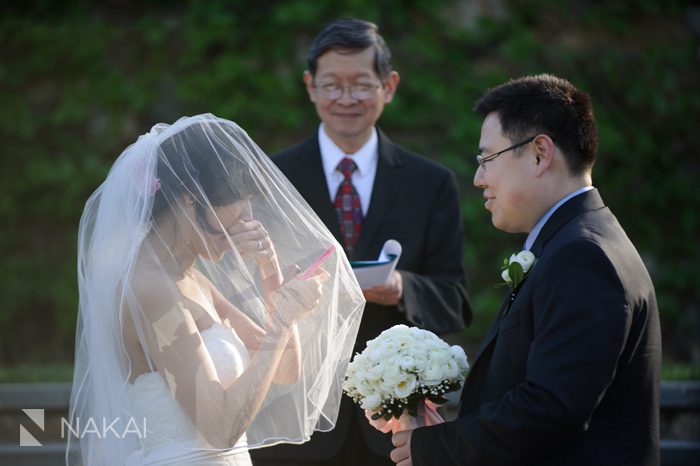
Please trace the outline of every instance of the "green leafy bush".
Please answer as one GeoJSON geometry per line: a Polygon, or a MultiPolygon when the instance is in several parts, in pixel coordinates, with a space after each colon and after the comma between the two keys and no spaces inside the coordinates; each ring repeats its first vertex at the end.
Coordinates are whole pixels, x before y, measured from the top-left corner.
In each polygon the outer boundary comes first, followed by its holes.
{"type": "Polygon", "coordinates": [[[472,183],[481,121],[471,110],[474,102],[486,89],[511,77],[547,71],[567,78],[592,94],[602,140],[593,179],[644,257],[656,285],[663,322],[665,354],[671,359],[687,361],[698,357],[700,318],[697,299],[700,276],[694,272],[700,260],[697,233],[700,229],[699,162],[694,153],[700,145],[697,124],[700,96],[698,73],[698,33],[689,27],[689,6],[681,2],[606,2],[504,1],[501,8],[486,9],[490,2],[445,1],[256,1],[152,2],[28,2],[7,6],[0,20],[0,86],[2,153],[0,160],[0,216],[4,224],[0,238],[0,291],[4,302],[0,314],[0,361],[5,365],[71,361],[77,300],[75,261],[77,224],[85,201],[105,176],[117,154],[158,121],[172,122],[180,116],[208,112],[239,122],[268,154],[306,137],[319,123],[301,82],[308,44],[324,24],[339,17],[362,17],[378,23],[394,54],[394,65],[402,77],[396,100],[388,107],[380,123],[390,137],[453,168],[461,182],[470,290],[476,313],[473,325],[461,336],[468,347],[479,343],[499,305],[503,290],[492,287],[499,279],[500,258],[519,248],[523,240],[494,230],[472,183]]]}

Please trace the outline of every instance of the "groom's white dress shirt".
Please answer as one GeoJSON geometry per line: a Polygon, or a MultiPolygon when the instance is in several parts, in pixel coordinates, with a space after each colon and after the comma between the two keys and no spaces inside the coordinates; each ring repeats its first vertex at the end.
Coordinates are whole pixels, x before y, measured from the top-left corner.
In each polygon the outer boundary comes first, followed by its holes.
{"type": "Polygon", "coordinates": [[[581,188],[569,194],[560,200],[545,213],[538,221],[530,232],[525,242],[524,249],[529,251],[534,243],[542,228],[547,221],[556,210],[563,204],[570,199],[578,195],[588,191],[594,188],[593,186],[586,186],[588,187],[581,188]]]}

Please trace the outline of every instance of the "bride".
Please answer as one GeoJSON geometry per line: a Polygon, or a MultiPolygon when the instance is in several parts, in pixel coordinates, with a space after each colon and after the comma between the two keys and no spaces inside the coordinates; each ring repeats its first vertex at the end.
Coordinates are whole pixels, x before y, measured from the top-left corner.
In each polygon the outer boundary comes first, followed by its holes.
{"type": "Polygon", "coordinates": [[[229,121],[207,114],[181,119],[171,125],[159,124],[126,149],[114,164],[105,181],[87,201],[80,225],[78,263],[80,302],[76,340],[75,369],[69,421],[72,427],[90,425],[67,442],[78,441],[84,465],[251,465],[248,449],[307,441],[314,430],[330,430],[334,426],[341,395],[341,385],[365,302],[340,246],[290,184],[241,128],[229,121]]]}

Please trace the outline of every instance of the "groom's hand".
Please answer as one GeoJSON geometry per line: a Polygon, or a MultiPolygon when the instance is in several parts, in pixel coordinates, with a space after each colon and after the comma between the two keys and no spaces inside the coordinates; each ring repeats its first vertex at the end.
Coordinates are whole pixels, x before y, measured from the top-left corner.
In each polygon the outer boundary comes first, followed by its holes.
{"type": "Polygon", "coordinates": [[[410,443],[413,430],[411,430],[394,433],[392,437],[392,443],[396,448],[391,452],[390,457],[398,466],[412,466],[412,461],[410,455],[410,443]]]}

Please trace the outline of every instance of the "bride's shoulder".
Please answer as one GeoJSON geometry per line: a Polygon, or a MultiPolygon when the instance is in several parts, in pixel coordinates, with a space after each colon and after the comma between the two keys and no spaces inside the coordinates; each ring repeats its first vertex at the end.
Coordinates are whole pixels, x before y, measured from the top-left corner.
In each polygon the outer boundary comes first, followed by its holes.
{"type": "Polygon", "coordinates": [[[147,268],[136,268],[130,279],[130,288],[136,301],[143,312],[147,314],[156,315],[171,310],[180,300],[180,293],[178,288],[170,276],[160,270],[145,267],[147,268]]]}

